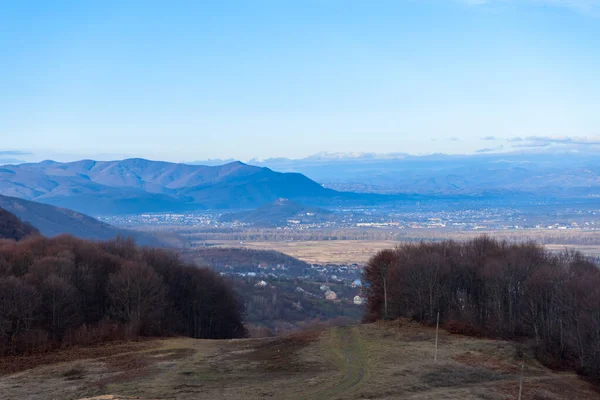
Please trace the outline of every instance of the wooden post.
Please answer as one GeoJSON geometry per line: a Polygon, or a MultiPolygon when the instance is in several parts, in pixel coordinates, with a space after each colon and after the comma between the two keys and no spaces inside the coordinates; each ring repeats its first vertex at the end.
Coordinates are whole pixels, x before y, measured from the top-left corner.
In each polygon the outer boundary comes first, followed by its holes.
{"type": "Polygon", "coordinates": [[[520,383],[519,387],[518,400],[521,400],[522,396],[523,381],[524,369],[524,365],[522,362],[521,367],[520,383]]]}
{"type": "Polygon", "coordinates": [[[438,341],[439,331],[439,316],[440,318],[439,311],[438,310],[437,317],[436,328],[435,347],[434,358],[434,362],[438,361],[437,360],[438,341]]]}

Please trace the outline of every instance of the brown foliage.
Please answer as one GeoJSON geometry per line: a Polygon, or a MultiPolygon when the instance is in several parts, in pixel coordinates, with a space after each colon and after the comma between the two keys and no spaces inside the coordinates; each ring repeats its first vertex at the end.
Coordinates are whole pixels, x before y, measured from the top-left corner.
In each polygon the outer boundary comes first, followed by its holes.
{"type": "Polygon", "coordinates": [[[37,236],[18,241],[0,241],[0,355],[31,353],[77,344],[93,344],[108,340],[135,338],[141,335],[187,335],[199,338],[228,338],[245,336],[241,305],[230,286],[213,272],[184,263],[176,255],[163,250],[138,248],[132,240],[119,238],[106,242],[90,242],[67,236],[62,236],[50,239],[37,236]]]}

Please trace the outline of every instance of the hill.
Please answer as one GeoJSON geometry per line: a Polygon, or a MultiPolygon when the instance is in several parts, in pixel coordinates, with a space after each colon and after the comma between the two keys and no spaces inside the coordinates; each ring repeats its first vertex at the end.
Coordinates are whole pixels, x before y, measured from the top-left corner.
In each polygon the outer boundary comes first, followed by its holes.
{"type": "Polygon", "coordinates": [[[208,208],[249,208],[261,206],[282,197],[293,199],[312,198],[325,198],[334,196],[337,192],[325,188],[303,175],[295,173],[280,173],[264,168],[247,165],[240,162],[234,162],[219,166],[189,165],[139,159],[127,159],[119,161],[99,161],[87,160],[65,163],[49,161],[15,165],[6,165],[0,168],[0,194],[32,200],[67,208],[93,215],[110,215],[162,211],[179,211],[208,208]]]}
{"type": "Polygon", "coordinates": [[[279,199],[274,202],[258,208],[254,210],[235,212],[222,215],[220,219],[221,222],[237,222],[256,227],[269,227],[286,225],[289,220],[295,220],[307,223],[314,222],[321,222],[327,220],[332,213],[331,211],[320,208],[312,207],[308,207],[297,202],[287,199],[279,199]]]}
{"type": "Polygon", "coordinates": [[[68,234],[85,239],[100,240],[110,239],[118,236],[131,237],[141,244],[152,245],[161,245],[165,243],[159,238],[149,234],[118,228],[99,221],[89,216],[67,209],[17,198],[0,195],[0,207],[37,228],[44,236],[52,237],[61,234],[68,234]]]}
{"type": "Polygon", "coordinates": [[[518,400],[520,366],[524,364],[523,399],[572,400],[594,400],[599,396],[592,386],[570,373],[557,373],[541,366],[527,350],[521,352],[516,344],[505,341],[470,338],[440,331],[437,362],[433,361],[435,330],[401,320],[392,322],[333,328],[317,332],[306,332],[278,338],[217,341],[176,338],[150,342],[130,343],[86,349],[69,349],[37,358],[26,357],[6,363],[4,376],[0,376],[0,393],[11,399],[33,398],[42,400],[59,398],[78,399],[196,399],[261,400],[266,398],[314,400],[337,399],[407,399],[518,400]],[[22,373],[9,372],[41,364],[46,364],[22,373]]]}
{"type": "Polygon", "coordinates": [[[198,265],[204,265],[212,268],[220,272],[229,269],[235,270],[240,269],[247,271],[255,271],[259,264],[276,265],[285,265],[288,269],[290,275],[297,276],[302,275],[306,269],[310,268],[310,265],[305,262],[280,252],[269,250],[257,250],[241,248],[209,246],[211,247],[198,247],[191,249],[181,250],[182,257],[198,265]]]}
{"type": "Polygon", "coordinates": [[[0,239],[7,239],[20,240],[27,236],[34,234],[39,234],[38,230],[29,224],[22,222],[18,217],[11,213],[0,207],[0,239]]]}

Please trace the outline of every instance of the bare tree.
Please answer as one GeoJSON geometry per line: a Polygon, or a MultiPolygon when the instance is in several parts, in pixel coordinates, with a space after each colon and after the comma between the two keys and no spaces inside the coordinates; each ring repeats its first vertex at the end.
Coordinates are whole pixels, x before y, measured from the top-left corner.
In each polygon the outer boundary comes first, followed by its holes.
{"type": "Polygon", "coordinates": [[[124,263],[120,271],[110,277],[108,288],[108,295],[110,299],[110,313],[114,318],[130,325],[133,334],[155,329],[160,317],[164,303],[165,289],[160,276],[150,267],[146,263],[130,261],[124,263]]]}

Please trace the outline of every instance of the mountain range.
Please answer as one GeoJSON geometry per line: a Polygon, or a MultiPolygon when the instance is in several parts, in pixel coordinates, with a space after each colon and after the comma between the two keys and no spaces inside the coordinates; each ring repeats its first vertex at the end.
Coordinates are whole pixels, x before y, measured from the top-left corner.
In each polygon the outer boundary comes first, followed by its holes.
{"type": "Polygon", "coordinates": [[[26,199],[66,208],[92,215],[111,215],[147,212],[213,209],[256,208],[280,198],[299,199],[332,198],[338,194],[333,190],[327,189],[299,173],[279,173],[265,167],[250,166],[240,162],[233,162],[219,166],[190,165],[139,159],[128,159],[119,161],[101,161],[87,160],[65,163],[50,161],[0,166],[0,194],[26,199]]]}
{"type": "Polygon", "coordinates": [[[459,200],[485,202],[492,198],[501,202],[510,198],[516,203],[538,199],[549,199],[594,201],[600,194],[600,158],[591,153],[566,153],[561,154],[539,153],[480,154],[467,156],[447,155],[414,156],[398,153],[382,155],[367,153],[324,153],[298,160],[280,158],[254,161],[258,166],[235,162],[218,165],[197,165],[146,160],[137,158],[114,161],[85,160],[63,163],[51,161],[0,166],[0,195],[11,196],[74,210],[91,216],[134,214],[149,212],[185,212],[209,209],[228,210],[257,209],[283,198],[311,207],[394,205],[427,201],[446,202],[454,197],[459,200]]]}
{"type": "Polygon", "coordinates": [[[600,158],[595,151],[540,151],[487,154],[459,155],[438,154],[418,156],[401,153],[378,154],[372,153],[320,153],[301,159],[275,158],[248,161],[255,165],[268,167],[279,171],[301,173],[327,187],[342,191],[395,194],[404,193],[441,196],[454,195],[478,196],[492,193],[500,195],[515,193],[526,193],[537,196],[562,198],[600,196],[600,158]]]}

